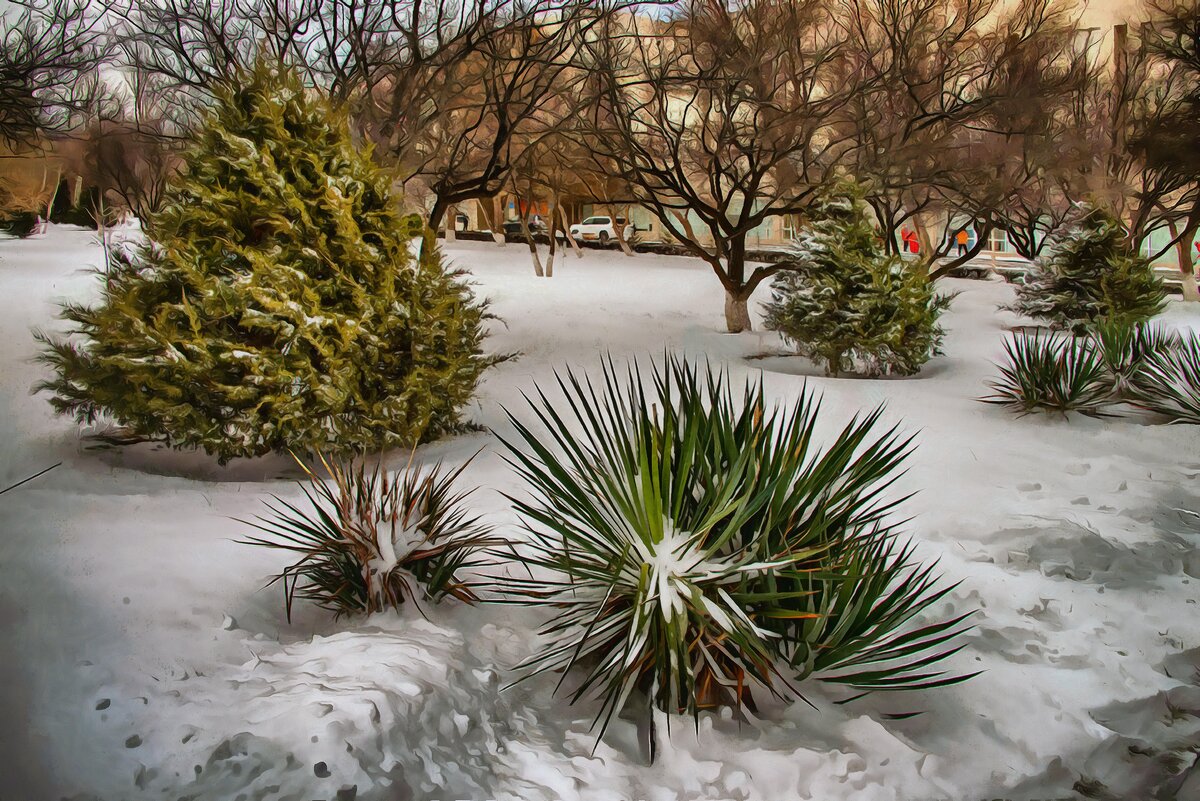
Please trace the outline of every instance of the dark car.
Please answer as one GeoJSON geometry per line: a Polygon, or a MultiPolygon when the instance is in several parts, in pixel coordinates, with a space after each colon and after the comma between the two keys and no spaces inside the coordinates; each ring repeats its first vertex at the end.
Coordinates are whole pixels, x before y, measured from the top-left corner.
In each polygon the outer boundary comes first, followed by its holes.
{"type": "MultiPolygon", "coordinates": [[[[528,218],[527,223],[530,233],[536,235],[540,234],[544,235],[548,233],[548,227],[540,215],[532,215],[528,218]]],[[[512,219],[506,220],[503,224],[504,234],[511,236],[520,236],[524,234],[520,219],[512,219]]]]}

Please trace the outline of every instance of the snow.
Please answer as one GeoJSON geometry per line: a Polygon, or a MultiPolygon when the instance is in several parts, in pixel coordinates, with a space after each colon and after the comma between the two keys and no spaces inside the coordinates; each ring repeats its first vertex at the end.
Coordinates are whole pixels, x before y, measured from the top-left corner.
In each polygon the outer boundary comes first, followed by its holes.
{"type": "MultiPolygon", "coordinates": [[[[802,799],[870,801],[1069,798],[1077,781],[1103,782],[1113,798],[1200,798],[1200,768],[1171,777],[1170,751],[1200,744],[1200,688],[1194,675],[1200,658],[1199,525],[1200,430],[1140,419],[1022,418],[977,402],[1015,316],[995,310],[1013,294],[1002,282],[946,281],[959,294],[946,318],[946,352],[911,380],[828,379],[797,358],[780,356],[781,342],[769,333],[722,335],[722,297],[716,280],[697,260],[600,252],[564,257],[551,280],[534,278],[525,248],[462,241],[447,247],[502,318],[488,345],[522,355],[490,371],[469,416],[502,435],[513,433],[501,407],[523,414],[522,392],[551,382],[553,368],[595,369],[601,356],[657,358],[667,349],[728,367],[733,378],[761,377],[771,399],[794,399],[806,382],[823,393],[822,437],[838,430],[853,414],[886,402],[885,421],[917,434],[917,450],[895,492],[920,491],[905,507],[921,559],[937,559],[948,580],[960,582],[940,612],[979,610],[954,668],[984,673],[964,684],[928,692],[873,696],[838,707],[841,690],[809,681],[799,687],[816,708],[761,698],[758,715],[743,723],[724,713],[660,720],[660,753],[653,767],[642,762],[635,721],[617,720],[598,745],[588,730],[596,709],[552,697],[555,676],[541,676],[508,688],[514,665],[545,645],[534,633],[542,618],[536,610],[448,603],[347,621],[305,607],[287,624],[279,587],[263,588],[287,557],[236,543],[269,493],[297,502],[296,469],[282,456],[218,466],[211,458],[147,446],[99,450],[28,389],[44,375],[30,330],[58,330],[57,303],[95,298],[100,252],[90,232],[55,227],[39,238],[0,241],[1,487],[61,460],[61,468],[0,497],[0,608],[7,653],[0,667],[0,799],[522,799],[802,799]],[[920,717],[892,721],[887,713],[919,711],[920,717]]],[[[415,463],[453,468],[483,447],[462,478],[481,487],[470,502],[500,532],[517,537],[516,517],[501,494],[524,492],[491,434],[477,433],[422,447],[415,463]]],[[[1174,300],[1162,319],[1174,327],[1200,329],[1200,311],[1174,300]]]]}

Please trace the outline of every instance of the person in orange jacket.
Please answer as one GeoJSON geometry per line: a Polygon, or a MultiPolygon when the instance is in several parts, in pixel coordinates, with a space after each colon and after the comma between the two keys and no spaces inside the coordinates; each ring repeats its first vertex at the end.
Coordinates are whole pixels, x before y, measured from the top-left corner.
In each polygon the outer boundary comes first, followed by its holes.
{"type": "Polygon", "coordinates": [[[968,248],[969,236],[965,228],[964,229],[960,229],[956,235],[956,240],[958,251],[958,256],[965,256],[968,248]]]}

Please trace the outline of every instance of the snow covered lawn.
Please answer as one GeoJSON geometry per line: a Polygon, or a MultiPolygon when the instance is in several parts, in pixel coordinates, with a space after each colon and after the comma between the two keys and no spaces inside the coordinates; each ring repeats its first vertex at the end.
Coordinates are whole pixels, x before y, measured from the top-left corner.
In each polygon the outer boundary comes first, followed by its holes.
{"type": "MultiPolygon", "coordinates": [[[[815,681],[803,688],[816,707],[765,703],[750,725],[719,715],[676,719],[656,765],[641,763],[633,723],[619,720],[595,750],[587,728],[595,711],[551,698],[552,678],[505,689],[509,667],[538,646],[534,611],[447,605],[340,622],[307,608],[288,626],[279,589],[262,590],[282,555],[237,544],[267,493],[298,497],[288,460],[271,458],[221,467],[200,455],[140,447],[99,451],[28,389],[43,376],[30,330],[54,327],[58,302],[93,298],[100,252],[90,232],[58,227],[40,239],[0,241],[0,421],[0,488],[60,460],[62,467],[0,498],[0,615],[5,633],[0,675],[0,799],[437,799],[805,799],[853,801],[1072,797],[1075,782],[1102,782],[1111,798],[1138,798],[1158,786],[1161,798],[1200,799],[1200,766],[1169,779],[1168,768],[1191,765],[1200,742],[1200,615],[1200,524],[1200,429],[1127,420],[1023,418],[977,403],[1013,317],[995,310],[1012,292],[1000,282],[947,281],[960,294],[948,316],[946,352],[912,380],[830,380],[788,357],[746,358],[780,347],[774,334],[722,335],[721,294],[716,278],[697,260],[591,251],[559,261],[554,279],[535,279],[524,247],[467,242],[450,245],[449,257],[470,270],[500,318],[488,346],[523,354],[489,373],[470,417],[502,434],[508,427],[501,406],[522,410],[520,395],[564,366],[592,370],[602,355],[648,358],[673,350],[764,381],[769,394],[786,403],[808,381],[825,393],[824,422],[830,431],[858,412],[886,402],[888,419],[917,434],[918,448],[898,491],[920,491],[907,507],[919,552],[959,583],[944,611],[977,609],[976,626],[952,666],[983,675],[945,690],[864,699],[844,706],[815,681]],[[919,710],[925,714],[901,721],[887,715],[919,710]]],[[[521,491],[490,434],[480,433],[423,447],[417,460],[455,465],[483,447],[465,477],[481,487],[473,501],[502,532],[516,535],[515,518],[500,493],[521,491]]],[[[1178,326],[1200,327],[1200,310],[1174,302],[1164,317],[1178,326]]]]}

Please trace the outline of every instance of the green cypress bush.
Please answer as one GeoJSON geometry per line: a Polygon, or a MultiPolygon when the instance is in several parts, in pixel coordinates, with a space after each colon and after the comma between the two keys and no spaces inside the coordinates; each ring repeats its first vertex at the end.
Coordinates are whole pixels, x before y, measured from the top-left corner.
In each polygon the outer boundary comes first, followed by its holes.
{"type": "Polygon", "coordinates": [[[766,328],[780,332],[802,355],[824,365],[826,374],[835,376],[848,371],[872,376],[890,374],[911,375],[940,350],[944,333],[937,320],[953,298],[937,294],[924,269],[907,263],[899,256],[887,254],[867,214],[860,187],[845,183],[837,196],[820,203],[814,221],[792,246],[796,264],[775,276],[771,301],[764,305],[766,328]]]}
{"type": "Polygon", "coordinates": [[[1165,290],[1161,281],[1154,273],[1151,264],[1128,245],[1125,228],[1121,222],[1102,208],[1085,209],[1079,219],[1064,235],[1052,243],[1048,258],[1043,262],[1035,264],[1023,284],[1017,286],[1015,302],[1002,308],[1081,334],[1089,324],[1102,320],[1112,320],[1127,324],[1144,321],[1159,313],[1165,304],[1165,290]]]}
{"type": "Polygon", "coordinates": [[[305,91],[298,79],[259,66],[245,73],[239,85],[224,89],[186,156],[186,171],[170,189],[163,210],[145,222],[146,242],[132,254],[114,253],[100,303],[94,306],[66,305],[62,316],[74,325],[70,339],[41,337],[47,346],[42,358],[57,374],[36,389],[50,391],[55,409],[84,423],[108,415],[137,436],[205,450],[222,460],[288,449],[339,454],[406,446],[455,430],[489,360],[480,353],[485,311],[458,274],[443,267],[435,254],[418,261],[409,246],[420,222],[400,215],[390,194],[390,177],[372,163],[368,149],[352,141],[345,116],[305,91]]]}

